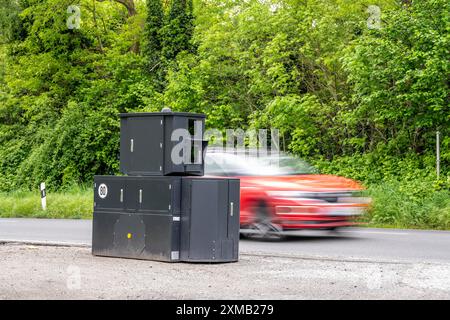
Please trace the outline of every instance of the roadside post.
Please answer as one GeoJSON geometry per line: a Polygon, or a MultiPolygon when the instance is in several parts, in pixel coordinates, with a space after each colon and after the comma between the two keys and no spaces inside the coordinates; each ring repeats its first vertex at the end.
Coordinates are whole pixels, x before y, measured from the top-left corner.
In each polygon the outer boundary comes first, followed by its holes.
{"type": "Polygon", "coordinates": [[[41,202],[42,210],[46,211],[46,193],[45,182],[42,182],[40,185],[41,202]]]}
{"type": "Polygon", "coordinates": [[[436,169],[437,179],[439,179],[440,175],[440,132],[438,131],[436,131],[436,169]]]}

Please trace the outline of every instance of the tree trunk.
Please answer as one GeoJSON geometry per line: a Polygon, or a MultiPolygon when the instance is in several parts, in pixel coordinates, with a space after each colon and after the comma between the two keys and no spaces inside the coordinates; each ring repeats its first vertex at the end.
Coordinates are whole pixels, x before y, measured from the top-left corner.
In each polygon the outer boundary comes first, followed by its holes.
{"type": "MultiPolygon", "coordinates": [[[[128,12],[128,17],[131,17],[136,15],[137,13],[135,5],[134,0],[113,0],[125,6],[128,12]]],[[[132,45],[129,50],[132,52],[137,53],[139,53],[140,49],[140,45],[138,41],[135,41],[132,45]]],[[[96,0],[100,2],[104,2],[107,0],[96,0]]]]}
{"type": "MultiPolygon", "coordinates": [[[[134,2],[134,0],[113,0],[125,6],[128,12],[128,17],[130,17],[136,15],[137,12],[136,9],[134,2]]],[[[96,0],[100,2],[104,2],[107,0],[96,0]]]]}

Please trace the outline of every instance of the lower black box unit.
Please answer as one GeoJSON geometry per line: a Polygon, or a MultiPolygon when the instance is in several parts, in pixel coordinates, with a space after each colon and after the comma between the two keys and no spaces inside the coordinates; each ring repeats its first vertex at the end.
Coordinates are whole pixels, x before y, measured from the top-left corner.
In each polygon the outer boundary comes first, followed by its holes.
{"type": "Polygon", "coordinates": [[[94,255],[174,262],[178,261],[193,262],[230,262],[238,260],[239,231],[239,180],[203,177],[186,177],[172,176],[150,177],[112,176],[95,176],[94,181],[94,208],[92,250],[94,255]]]}

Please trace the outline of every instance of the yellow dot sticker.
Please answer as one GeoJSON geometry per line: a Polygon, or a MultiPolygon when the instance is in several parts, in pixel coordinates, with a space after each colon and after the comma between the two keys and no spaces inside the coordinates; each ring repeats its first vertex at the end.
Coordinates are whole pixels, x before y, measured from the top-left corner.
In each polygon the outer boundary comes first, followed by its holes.
{"type": "Polygon", "coordinates": [[[132,234],[130,233],[128,233],[127,236],[128,239],[131,239],[132,238],[132,234]]]}

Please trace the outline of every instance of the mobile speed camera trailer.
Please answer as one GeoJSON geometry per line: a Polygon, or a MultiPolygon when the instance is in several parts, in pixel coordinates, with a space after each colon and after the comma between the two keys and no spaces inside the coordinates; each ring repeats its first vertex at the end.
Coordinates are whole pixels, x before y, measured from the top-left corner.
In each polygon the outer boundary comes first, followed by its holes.
{"type": "Polygon", "coordinates": [[[232,262],[238,260],[240,187],[239,179],[203,177],[204,169],[204,158],[207,144],[203,139],[205,114],[179,113],[164,109],[157,113],[137,113],[121,114],[120,153],[120,170],[126,176],[94,176],[94,205],[92,251],[93,255],[175,262],[232,262]]]}

